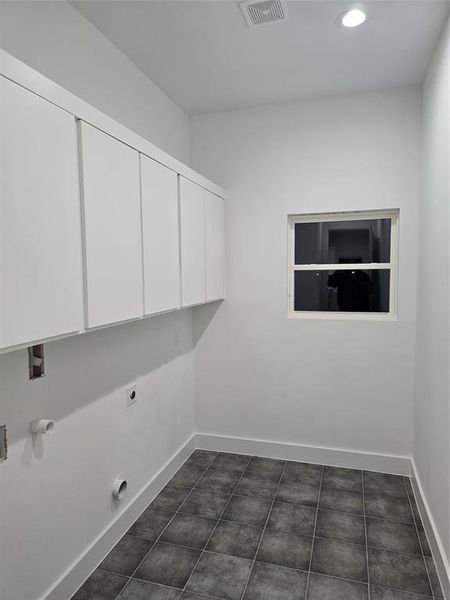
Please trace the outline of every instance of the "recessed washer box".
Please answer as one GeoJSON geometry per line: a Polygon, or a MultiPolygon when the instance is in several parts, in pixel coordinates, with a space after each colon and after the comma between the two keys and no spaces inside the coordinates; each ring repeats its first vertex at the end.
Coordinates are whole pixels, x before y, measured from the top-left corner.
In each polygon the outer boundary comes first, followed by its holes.
{"type": "Polygon", "coordinates": [[[126,388],[126,405],[129,406],[137,402],[137,387],[136,383],[134,383],[126,388]]]}

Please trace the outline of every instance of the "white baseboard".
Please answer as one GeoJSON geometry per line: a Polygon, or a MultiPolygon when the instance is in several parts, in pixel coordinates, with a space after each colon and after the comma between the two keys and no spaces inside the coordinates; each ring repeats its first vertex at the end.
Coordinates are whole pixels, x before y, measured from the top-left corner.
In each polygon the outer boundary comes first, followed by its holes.
{"type": "Polygon", "coordinates": [[[436,566],[443,591],[446,598],[450,598],[450,572],[449,557],[447,556],[430,509],[418,472],[415,462],[412,459],[412,473],[411,480],[420,516],[426,533],[436,566]]]}
{"type": "Polygon", "coordinates": [[[73,563],[52,587],[42,596],[39,600],[54,600],[69,599],[90,575],[125,533],[142,512],[161,490],[184,462],[195,448],[195,434],[181,446],[144,487],[123,509],[112,522],[73,563]]]}
{"type": "Polygon", "coordinates": [[[396,456],[341,449],[262,440],[201,433],[196,434],[196,447],[208,450],[225,451],[237,453],[257,455],[272,458],[329,465],[334,466],[359,469],[410,476],[411,472],[411,458],[407,456],[396,456]]]}

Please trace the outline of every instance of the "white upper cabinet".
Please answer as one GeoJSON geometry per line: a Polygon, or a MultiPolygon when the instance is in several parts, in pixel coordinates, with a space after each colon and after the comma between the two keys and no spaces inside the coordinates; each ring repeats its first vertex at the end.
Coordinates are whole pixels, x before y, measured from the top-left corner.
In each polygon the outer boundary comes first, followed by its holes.
{"type": "Polygon", "coordinates": [[[177,174],[163,165],[141,154],[141,190],[142,212],[143,248],[145,315],[161,312],[180,308],[180,271],[178,205],[178,189],[177,174]]]}
{"type": "Polygon", "coordinates": [[[82,277],[81,270],[81,242],[76,132],[75,120],[72,115],[8,80],[0,76],[1,96],[1,130],[0,271],[0,347],[7,347],[44,340],[80,330],[83,326],[82,277]]]}
{"type": "Polygon", "coordinates": [[[224,200],[208,191],[204,191],[205,202],[204,208],[205,212],[205,297],[206,302],[225,298],[225,247],[224,224],[224,200]]]}
{"type": "Polygon", "coordinates": [[[181,268],[181,300],[184,307],[205,302],[205,247],[204,224],[204,189],[198,185],[180,175],[179,180],[180,228],[181,268]]]}
{"type": "Polygon", "coordinates": [[[84,227],[85,241],[85,270],[87,326],[91,328],[140,317],[143,313],[143,288],[139,161],[139,155],[137,151],[82,121],[80,125],[81,141],[84,227]]]}
{"type": "Polygon", "coordinates": [[[224,298],[224,191],[152,144],[1,50],[2,66],[0,82],[0,353],[93,329],[224,298]]]}

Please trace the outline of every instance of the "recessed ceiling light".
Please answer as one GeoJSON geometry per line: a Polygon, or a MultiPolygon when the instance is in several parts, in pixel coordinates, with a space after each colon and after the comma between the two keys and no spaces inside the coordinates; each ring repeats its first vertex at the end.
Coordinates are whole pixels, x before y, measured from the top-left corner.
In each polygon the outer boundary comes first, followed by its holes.
{"type": "Polygon", "coordinates": [[[338,24],[348,28],[351,28],[359,26],[365,22],[366,18],[366,14],[362,10],[358,9],[352,9],[340,15],[337,19],[338,24]]]}

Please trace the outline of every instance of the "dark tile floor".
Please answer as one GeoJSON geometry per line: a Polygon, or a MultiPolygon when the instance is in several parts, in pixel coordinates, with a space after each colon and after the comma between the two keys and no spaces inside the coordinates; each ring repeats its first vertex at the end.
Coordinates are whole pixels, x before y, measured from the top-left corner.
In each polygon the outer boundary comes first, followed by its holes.
{"type": "Polygon", "coordinates": [[[435,600],[443,598],[427,539],[418,513],[409,479],[392,475],[247,456],[196,450],[75,595],[72,600],[243,600],[435,600]]]}

